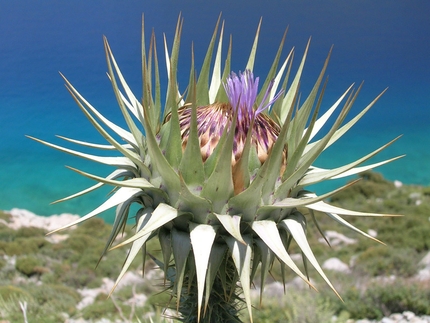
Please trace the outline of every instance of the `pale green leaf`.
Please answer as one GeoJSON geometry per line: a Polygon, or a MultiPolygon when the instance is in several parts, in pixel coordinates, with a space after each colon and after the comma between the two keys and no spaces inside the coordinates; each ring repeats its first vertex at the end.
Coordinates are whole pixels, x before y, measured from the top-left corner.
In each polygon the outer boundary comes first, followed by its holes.
{"type": "Polygon", "coordinates": [[[327,215],[331,218],[337,222],[354,231],[364,236],[381,244],[385,245],[386,244],[377,239],[362,231],[356,227],[352,225],[337,214],[333,213],[324,213],[327,215]]]}
{"type": "Polygon", "coordinates": [[[209,259],[211,252],[212,247],[216,234],[216,229],[213,225],[199,224],[197,225],[192,223],[190,225],[190,238],[195,261],[197,280],[198,301],[197,314],[198,322],[201,316],[201,311],[206,274],[208,266],[209,259]]]}
{"type": "Polygon", "coordinates": [[[343,100],[347,94],[352,89],[353,85],[353,83],[338,100],[316,121],[313,127],[310,137],[309,136],[309,141],[313,139],[315,136],[321,129],[326,123],[327,121],[343,100]]]}
{"type": "Polygon", "coordinates": [[[264,288],[266,283],[267,275],[269,272],[270,267],[273,260],[274,255],[270,248],[265,244],[263,240],[259,239],[254,239],[255,243],[261,255],[261,261],[260,276],[261,274],[260,283],[260,305],[261,307],[264,288]]]}
{"type": "Polygon", "coordinates": [[[305,206],[308,208],[317,211],[325,213],[334,213],[343,215],[354,216],[367,216],[380,217],[395,216],[399,216],[399,215],[375,213],[363,212],[354,211],[335,206],[328,204],[323,201],[318,201],[320,202],[312,203],[305,206]]]}
{"type": "Polygon", "coordinates": [[[251,249],[252,241],[251,236],[246,235],[242,237],[244,238],[245,244],[241,243],[234,238],[230,236],[225,239],[228,246],[232,254],[232,258],[235,264],[239,277],[250,319],[252,323],[252,310],[250,290],[250,283],[252,248],[251,249]]]}
{"type": "MultiPolygon", "coordinates": [[[[110,74],[110,79],[118,104],[128,127],[139,145],[139,141],[143,136],[142,132],[140,131],[131,117],[126,106],[125,107],[124,102],[121,97],[121,93],[119,89],[115,78],[114,71],[112,67],[112,63],[114,65],[115,71],[121,80],[122,75],[117,66],[110,48],[106,38],[104,38],[105,51],[108,68],[109,76],[110,74]]],[[[131,92],[130,90],[129,90],[133,99],[133,104],[138,104],[137,100],[131,92]]],[[[141,111],[141,107],[139,107],[140,110],[136,109],[139,115],[139,111],[141,111]]],[[[129,87],[126,85],[127,89],[129,87]]]]}
{"type": "MultiPolygon", "coordinates": [[[[328,198],[342,190],[355,184],[358,181],[354,181],[349,183],[344,186],[334,190],[328,193],[318,196],[314,194],[312,195],[304,195],[299,197],[292,194],[293,197],[288,197],[276,202],[271,205],[266,205],[259,208],[258,213],[263,213],[267,211],[282,208],[293,208],[305,206],[318,202],[324,199],[328,198]]],[[[297,193],[299,195],[301,191],[297,193]]]]}
{"type": "MultiPolygon", "coordinates": [[[[101,183],[98,183],[86,189],[61,199],[55,201],[50,204],[53,204],[66,201],[86,194],[91,192],[103,186],[105,184],[101,183]]],[[[113,172],[104,178],[109,179],[113,179],[121,177],[129,177],[133,176],[133,173],[127,170],[122,169],[118,169],[113,172]]]]}
{"type": "Polygon", "coordinates": [[[181,189],[178,204],[178,208],[181,212],[185,213],[189,213],[193,215],[193,222],[202,224],[206,224],[208,216],[211,212],[212,207],[210,201],[197,195],[192,193],[186,185],[181,178],[181,189]]]}
{"type": "MultiPolygon", "coordinates": [[[[269,71],[258,95],[256,101],[257,104],[263,103],[264,104],[265,103],[260,101],[262,101],[270,83],[274,79],[275,79],[277,71],[280,58],[288,29],[288,27],[285,31],[275,57],[273,61],[269,71]]],[[[268,100],[269,98],[268,97],[266,102],[270,102],[268,100]]]]}
{"type": "Polygon", "coordinates": [[[274,79],[273,87],[272,87],[268,100],[269,102],[274,98],[278,91],[278,87],[281,80],[284,75],[285,69],[287,66],[291,61],[293,55],[293,51],[291,50],[289,54],[285,60],[281,67],[277,73],[275,78],[274,79]]]}
{"type": "Polygon", "coordinates": [[[126,157],[130,159],[134,164],[138,165],[140,169],[144,170],[146,174],[150,173],[146,166],[141,160],[140,156],[133,151],[128,149],[126,149],[109,134],[96,120],[90,113],[87,109],[81,102],[78,97],[76,97],[75,93],[69,89],[70,92],[75,101],[87,118],[92,124],[97,131],[111,144],[120,152],[126,157]]]}
{"type": "Polygon", "coordinates": [[[386,164],[401,158],[405,156],[403,155],[386,160],[376,163],[360,167],[354,167],[354,165],[358,165],[368,159],[368,158],[364,157],[365,159],[360,159],[354,162],[335,169],[331,169],[313,168],[299,181],[298,186],[302,187],[311,185],[325,180],[332,179],[337,179],[359,174],[364,172],[386,164]]]}
{"type": "Polygon", "coordinates": [[[213,67],[213,69],[210,86],[209,89],[209,103],[211,104],[215,102],[216,96],[218,92],[220,87],[222,86],[221,81],[221,62],[222,50],[222,46],[224,27],[224,23],[223,21],[221,28],[218,44],[215,60],[213,67]]]}
{"type": "Polygon", "coordinates": [[[218,156],[214,170],[203,186],[201,193],[202,197],[206,198],[212,202],[214,212],[221,212],[226,205],[229,199],[234,193],[234,188],[232,178],[232,171],[231,162],[236,121],[236,114],[232,122],[228,133],[223,132],[223,136],[227,137],[218,156]]]}
{"type": "Polygon", "coordinates": [[[80,223],[90,218],[119,204],[124,202],[129,199],[132,199],[134,196],[142,194],[142,189],[123,187],[117,190],[111,197],[98,207],[91,212],[75,221],[58,229],[51,231],[50,234],[60,231],[80,223]]]}
{"type": "Polygon", "coordinates": [[[167,229],[161,228],[159,231],[159,238],[160,246],[162,251],[163,259],[163,264],[164,265],[160,266],[165,274],[164,277],[164,286],[166,283],[166,277],[172,251],[171,233],[167,229]]]}
{"type": "Polygon", "coordinates": [[[57,145],[35,138],[27,135],[27,137],[43,144],[50,147],[70,154],[79,157],[107,165],[131,169],[135,170],[136,166],[129,158],[123,157],[112,157],[100,156],[84,153],[57,145]]]}
{"type": "Polygon", "coordinates": [[[280,108],[279,111],[274,111],[277,116],[278,114],[281,125],[285,122],[286,118],[293,106],[298,90],[302,73],[310,43],[310,40],[309,40],[302,58],[302,60],[296,73],[296,75],[292,82],[292,83],[284,97],[282,101],[282,105],[279,105],[280,108]]]}
{"type": "MultiPolygon", "coordinates": [[[[197,126],[196,106],[192,103],[191,109],[192,109],[190,128],[188,139],[179,168],[182,177],[184,182],[188,185],[194,186],[199,185],[204,181],[205,177],[204,170],[204,166],[202,158],[197,157],[201,155],[200,148],[200,143],[198,135],[197,126]]],[[[193,95],[192,101],[195,102],[194,92],[195,94],[195,87],[193,84],[192,88],[191,95],[193,95]]]]}
{"type": "MultiPolygon", "coordinates": [[[[56,137],[72,143],[87,147],[92,148],[103,150],[114,150],[115,152],[116,148],[112,145],[98,144],[82,141],[66,137],[60,135],[56,135],[56,137]]],[[[124,149],[133,149],[133,146],[129,144],[126,144],[122,145],[124,149]]]]}
{"type": "Polygon", "coordinates": [[[156,188],[148,181],[144,178],[141,177],[128,179],[120,181],[94,175],[77,169],[66,165],[67,168],[76,172],[83,176],[87,177],[100,182],[106,184],[112,185],[120,187],[127,187],[145,189],[153,189],[159,191],[158,194],[166,194],[161,190],[156,188]]]}
{"type": "Polygon", "coordinates": [[[242,243],[244,244],[245,242],[241,234],[240,226],[241,220],[241,216],[237,215],[233,215],[225,214],[227,215],[216,214],[215,212],[215,215],[222,225],[227,232],[237,240],[242,243]]]}
{"type": "Polygon", "coordinates": [[[206,53],[197,82],[196,101],[197,106],[204,106],[210,104],[209,93],[209,81],[210,67],[215,44],[216,37],[219,26],[221,14],[218,19],[206,53]]]}
{"type": "MultiPolygon", "coordinates": [[[[136,118],[139,119],[138,110],[143,111],[143,108],[128,85],[118,65],[110,47],[106,39],[105,38],[106,44],[105,42],[106,48],[106,52],[110,61],[111,62],[118,77],[121,85],[125,91],[128,98],[128,100],[123,97],[122,101],[126,103],[127,108],[131,111],[136,118]]],[[[111,77],[113,76],[113,72],[110,76],[111,77]]],[[[119,90],[117,94],[121,93],[119,90]]]]}
{"type": "Polygon", "coordinates": [[[65,77],[65,76],[60,73],[60,74],[66,83],[67,88],[72,95],[77,101],[82,102],[82,107],[85,106],[85,108],[89,110],[110,129],[126,141],[136,147],[139,147],[135,137],[128,131],[120,127],[106,118],[86,100],[73,86],[65,77]]]}
{"type": "Polygon", "coordinates": [[[168,162],[160,149],[156,138],[153,132],[150,124],[147,117],[149,113],[145,107],[144,110],[144,115],[145,113],[144,124],[146,134],[148,153],[151,159],[152,165],[155,171],[159,173],[163,181],[163,185],[165,185],[169,194],[170,202],[173,206],[177,201],[181,185],[180,182],[179,176],[171,166],[168,162]]]}
{"type": "MultiPolygon", "coordinates": [[[[110,296],[126,272],[131,264],[150,236],[152,232],[149,232],[133,242],[130,250],[128,254],[125,262],[122,267],[120,274],[119,274],[115,283],[109,295],[110,296]]],[[[140,217],[137,224],[136,233],[143,229],[148,221],[152,215],[153,209],[151,208],[147,208],[138,213],[140,217]]]]}
{"type": "Polygon", "coordinates": [[[292,214],[287,218],[280,222],[280,227],[286,229],[291,234],[303,253],[317,271],[325,281],[331,288],[340,299],[342,299],[323,271],[315,257],[311,249],[307,240],[305,231],[306,225],[305,220],[302,214],[296,212],[292,214]]]}
{"type": "Polygon", "coordinates": [[[206,281],[205,294],[205,307],[204,316],[206,311],[210,297],[210,296],[215,279],[218,273],[220,273],[220,267],[222,263],[225,258],[227,247],[225,244],[214,243],[212,246],[211,253],[209,259],[206,281]]]}
{"type": "Polygon", "coordinates": [[[258,40],[260,32],[262,22],[262,18],[261,17],[257,28],[257,29],[253,44],[248,60],[247,64],[245,69],[248,70],[253,71],[253,67],[254,67],[256,53],[258,44],[258,40]]]}
{"type": "Polygon", "coordinates": [[[174,227],[171,232],[173,252],[175,262],[176,276],[175,282],[177,302],[177,310],[179,309],[179,305],[181,297],[181,294],[188,256],[190,252],[191,248],[191,243],[189,234],[176,230],[174,227]]]}
{"type": "Polygon", "coordinates": [[[103,257],[111,246],[118,236],[118,234],[122,231],[124,232],[128,217],[129,210],[132,203],[136,202],[136,199],[131,199],[119,204],[116,208],[115,217],[112,229],[106,243],[103,251],[97,265],[98,266],[103,257]]]}
{"type": "MultiPolygon", "coordinates": [[[[160,228],[164,225],[177,217],[178,217],[178,209],[174,208],[169,205],[162,203],[160,203],[156,208],[153,213],[153,215],[148,222],[144,228],[130,238],[116,246],[115,248],[117,248],[130,243],[140,238],[148,233],[156,230],[160,228]]],[[[120,188],[123,189],[129,189],[127,188],[120,188]]]]}
{"type": "MultiPolygon", "coordinates": [[[[379,99],[385,92],[387,90],[385,90],[380,94],[365,108],[358,114],[347,123],[340,128],[331,136],[329,142],[325,145],[324,149],[327,149],[329,147],[345,134],[350,128],[358,122],[379,99]]],[[[305,152],[306,153],[319,143],[320,140],[309,144],[305,152]]],[[[357,90],[357,94],[361,87],[362,86],[357,90]]]]}
{"type": "Polygon", "coordinates": [[[293,261],[288,253],[284,247],[277,227],[275,222],[268,220],[261,221],[254,221],[252,224],[252,229],[261,239],[272,251],[277,257],[289,267],[301,278],[310,286],[315,289],[315,288],[303,274],[297,266],[293,261]]]}

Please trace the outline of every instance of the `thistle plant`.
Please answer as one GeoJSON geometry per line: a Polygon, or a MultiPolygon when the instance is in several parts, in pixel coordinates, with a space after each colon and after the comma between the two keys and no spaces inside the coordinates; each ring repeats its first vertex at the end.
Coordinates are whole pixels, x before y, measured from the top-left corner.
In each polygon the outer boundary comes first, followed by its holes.
{"type": "Polygon", "coordinates": [[[399,157],[365,166],[361,165],[393,142],[391,142],[353,162],[329,170],[312,166],[319,155],[340,138],[374,105],[380,95],[349,121],[344,121],[362,86],[355,90],[352,85],[320,116],[319,112],[326,84],[324,77],[330,52],[309,95],[303,100],[298,89],[308,50],[309,42],[296,71],[292,72],[293,50],[282,62],[280,58],[284,43],[284,35],[264,83],[253,72],[261,21],[258,26],[252,50],[243,71],[231,72],[231,39],[222,69],[223,24],[218,20],[199,74],[195,72],[193,54],[188,85],[181,93],[176,77],[180,70],[178,60],[183,20],[179,17],[171,51],[164,40],[166,66],[168,75],[167,94],[162,99],[156,41],[152,33],[148,49],[142,29],[142,71],[143,77],[142,100],[137,99],[128,86],[106,39],[104,41],[109,78],[128,129],[124,129],[106,118],[83,97],[65,77],[66,87],[86,117],[109,144],[105,145],[61,137],[65,142],[96,150],[116,151],[113,156],[85,153],[33,138],[52,148],[102,164],[113,166],[114,170],[104,177],[71,168],[80,174],[96,181],[95,185],[61,200],[65,201],[91,192],[105,185],[113,186],[112,193],[106,201],[89,213],[58,231],[77,224],[116,206],[115,219],[102,256],[111,249],[122,247],[130,248],[118,278],[118,282],[137,255],[151,256],[164,272],[166,286],[175,298],[179,319],[185,322],[240,322],[239,311],[245,306],[252,321],[251,286],[257,274],[261,283],[261,301],[267,276],[275,261],[280,262],[283,275],[290,269],[313,288],[307,274],[307,263],[311,264],[337,295],[336,290],[321,268],[311,249],[306,236],[307,221],[313,221],[323,236],[316,219],[324,215],[370,239],[377,240],[346,221],[343,216],[385,216],[381,214],[352,211],[329,205],[325,200],[348,185],[319,196],[307,190],[307,186],[328,180],[350,176],[389,162],[399,157]],[[304,274],[290,256],[289,248],[293,240],[300,249],[305,265],[304,274]],[[152,239],[158,239],[162,250],[160,260],[146,252],[146,243],[152,239]],[[120,243],[116,242],[129,220],[135,220],[135,234],[120,243]],[[325,124],[332,119],[331,126],[325,124]],[[323,127],[329,129],[322,134],[323,127]]]}

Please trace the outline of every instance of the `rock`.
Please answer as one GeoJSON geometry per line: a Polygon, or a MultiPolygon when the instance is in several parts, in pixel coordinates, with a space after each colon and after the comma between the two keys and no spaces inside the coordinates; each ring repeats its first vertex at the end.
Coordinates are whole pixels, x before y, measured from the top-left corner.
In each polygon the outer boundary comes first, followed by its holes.
{"type": "Polygon", "coordinates": [[[274,282],[264,286],[264,295],[270,298],[273,297],[283,297],[284,295],[284,287],[282,283],[278,282],[274,282]]]}
{"type": "Polygon", "coordinates": [[[419,262],[419,266],[424,268],[419,270],[415,278],[420,281],[425,281],[430,280],[430,252],[428,252],[426,256],[419,262]]]}
{"type": "Polygon", "coordinates": [[[403,184],[401,181],[397,180],[394,181],[394,185],[396,188],[400,188],[404,185],[403,184]]]}
{"type": "Polygon", "coordinates": [[[349,266],[337,258],[329,258],[323,263],[322,268],[325,269],[334,271],[339,272],[348,273],[351,271],[350,270],[349,266]]]}
{"type": "Polygon", "coordinates": [[[419,205],[422,203],[421,197],[421,193],[417,192],[414,192],[409,195],[409,199],[416,205],[418,206],[419,205]]]}
{"type": "Polygon", "coordinates": [[[419,262],[419,265],[426,266],[424,267],[430,268],[430,252],[428,252],[426,256],[419,262]]]}
{"type": "Polygon", "coordinates": [[[10,221],[7,226],[15,230],[16,230],[22,227],[35,227],[43,229],[47,231],[51,231],[60,228],[73,222],[79,219],[79,215],[70,214],[66,213],[58,215],[44,216],[40,216],[33,213],[27,210],[14,208],[8,212],[11,216],[10,221]]]}
{"type": "Polygon", "coordinates": [[[377,231],[372,229],[369,229],[367,232],[371,237],[376,238],[377,236],[377,231]]]}
{"type": "Polygon", "coordinates": [[[395,314],[391,314],[389,318],[396,322],[397,322],[401,321],[404,317],[404,315],[399,313],[393,313],[395,314]]]}
{"type": "Polygon", "coordinates": [[[387,317],[384,317],[381,321],[381,323],[396,323],[395,321],[387,317]]]}
{"type": "Polygon", "coordinates": [[[146,295],[142,294],[136,294],[131,298],[129,299],[124,303],[130,306],[132,306],[143,307],[145,304],[148,298],[146,295]]]}
{"type": "Polygon", "coordinates": [[[402,315],[403,315],[403,317],[407,319],[409,321],[410,321],[416,317],[414,313],[410,311],[404,311],[402,315]]]}
{"type": "Polygon", "coordinates": [[[415,276],[416,279],[420,281],[425,281],[430,280],[430,269],[426,268],[419,270],[417,274],[415,276]]]}
{"type": "MultiPolygon", "coordinates": [[[[357,243],[356,239],[349,238],[342,234],[335,231],[327,230],[326,232],[325,230],[325,235],[331,246],[337,246],[343,244],[344,244],[348,245],[357,243]]],[[[321,238],[320,241],[325,243],[325,240],[321,238]]]]}
{"type": "MultiPolygon", "coordinates": [[[[104,294],[109,295],[114,287],[115,285],[115,281],[106,277],[102,279],[102,285],[97,288],[84,288],[77,291],[82,295],[82,299],[76,307],[80,310],[94,303],[94,301],[99,294],[104,294]]],[[[130,271],[126,272],[115,288],[115,292],[121,290],[123,287],[133,285],[140,285],[144,283],[144,278],[137,274],[130,271]]],[[[136,306],[140,306],[137,304],[144,304],[146,301],[146,295],[139,296],[138,297],[136,293],[134,302],[136,306]]]]}

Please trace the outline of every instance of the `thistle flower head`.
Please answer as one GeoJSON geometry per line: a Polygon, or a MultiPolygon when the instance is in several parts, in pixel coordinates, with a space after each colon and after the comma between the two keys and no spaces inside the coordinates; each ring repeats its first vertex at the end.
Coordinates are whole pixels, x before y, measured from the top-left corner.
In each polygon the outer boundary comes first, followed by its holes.
{"type": "Polygon", "coordinates": [[[61,137],[68,142],[97,150],[116,150],[121,156],[106,157],[102,154],[90,154],[32,138],[53,148],[96,162],[113,166],[114,170],[105,177],[74,170],[96,181],[96,185],[60,200],[65,201],[88,193],[104,185],[114,186],[113,194],[97,208],[62,229],[77,224],[116,206],[115,220],[103,254],[110,249],[127,245],[130,249],[117,281],[121,279],[138,253],[146,257],[146,243],[152,239],[159,239],[163,259],[154,259],[165,273],[182,319],[186,322],[239,322],[237,300],[242,294],[252,322],[250,288],[259,267],[262,297],[267,275],[275,260],[290,269],[312,286],[307,277],[290,257],[289,247],[294,239],[303,254],[303,260],[311,264],[333,290],[337,293],[318,263],[306,238],[307,221],[314,221],[318,228],[317,217],[326,216],[371,239],[377,240],[347,222],[342,216],[383,216],[379,214],[352,211],[329,205],[324,200],[343,188],[319,196],[306,190],[307,185],[352,175],[386,163],[396,158],[364,166],[360,165],[388,146],[391,142],[351,163],[329,169],[318,168],[313,165],[319,155],[333,144],[367,112],[379,96],[348,122],[344,121],[361,87],[355,92],[351,86],[319,117],[319,112],[325,87],[320,91],[328,57],[311,92],[300,105],[297,99],[300,81],[307,53],[307,47],[294,77],[289,81],[293,54],[289,54],[284,61],[280,61],[283,40],[266,79],[262,85],[252,72],[257,44],[258,32],[244,73],[230,73],[231,47],[222,73],[221,61],[223,30],[222,25],[214,62],[211,66],[219,24],[215,28],[200,75],[196,78],[193,60],[187,94],[181,94],[176,79],[182,21],[180,17],[170,54],[165,42],[166,63],[169,81],[164,107],[162,107],[155,36],[151,37],[150,46],[147,52],[143,33],[142,45],[143,99],[139,101],[128,86],[106,40],[105,47],[110,81],[128,128],[124,129],[107,119],[95,108],[66,80],[66,86],[83,112],[109,145],[103,145],[61,137]],[[136,219],[136,234],[113,246],[130,217],[136,219]],[[341,110],[326,133],[321,133],[324,126],[336,110],[341,110]],[[130,214],[131,204],[140,206],[136,214],[130,214]],[[321,139],[313,140],[318,133],[321,139]]]}
{"type": "MultiPolygon", "coordinates": [[[[258,93],[259,78],[254,76],[250,70],[247,70],[243,73],[239,73],[239,77],[233,71],[223,85],[228,99],[227,103],[216,102],[205,106],[198,107],[196,112],[197,116],[197,125],[198,135],[200,139],[200,148],[202,157],[204,162],[210,156],[217,145],[225,129],[231,127],[232,120],[235,118],[235,123],[232,158],[232,167],[241,158],[248,132],[251,131],[251,140],[256,150],[261,164],[267,159],[269,150],[279,135],[280,127],[268,116],[261,113],[270,107],[282,94],[282,90],[268,102],[266,102],[274,83],[273,79],[269,84],[261,103],[257,106],[256,102],[258,93]]],[[[180,120],[181,134],[183,142],[182,147],[185,149],[190,131],[192,109],[189,107],[185,107],[180,110],[180,120]]],[[[171,120],[169,115],[167,120],[171,120]]]]}

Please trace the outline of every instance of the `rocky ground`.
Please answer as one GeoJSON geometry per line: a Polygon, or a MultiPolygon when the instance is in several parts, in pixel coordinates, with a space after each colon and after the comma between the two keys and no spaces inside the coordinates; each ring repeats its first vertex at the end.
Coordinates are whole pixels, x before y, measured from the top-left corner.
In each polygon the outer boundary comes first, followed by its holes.
{"type": "MultiPolygon", "coordinates": [[[[38,216],[28,211],[19,209],[14,209],[7,212],[11,217],[7,220],[0,218],[0,227],[5,226],[14,230],[18,230],[24,227],[34,227],[49,231],[56,229],[79,218],[79,216],[71,214],[56,215],[48,217],[38,216]]],[[[80,299],[76,306],[77,310],[82,311],[92,306],[101,297],[109,294],[115,284],[114,277],[103,277],[98,286],[84,287],[77,289],[80,299]]],[[[421,323],[430,323],[430,315],[417,315],[410,311],[402,311],[404,312],[391,314],[379,320],[369,320],[364,318],[356,320],[332,317],[331,322],[335,323],[404,323],[408,322],[421,323]]],[[[160,279],[161,272],[157,270],[147,270],[143,278],[140,273],[141,269],[127,272],[117,287],[116,292],[131,286],[149,285],[160,279]]],[[[354,259],[346,262],[335,256],[326,258],[321,264],[326,271],[330,272],[332,277],[337,275],[353,275],[354,270],[354,259]]],[[[71,323],[84,323],[137,322],[130,314],[121,313],[121,307],[114,295],[111,300],[118,310],[120,319],[113,319],[104,318],[87,320],[77,317],[64,317],[64,322],[71,323]]],[[[349,236],[333,230],[324,230],[326,237],[333,249],[355,246],[358,242],[355,236],[349,236]]],[[[421,258],[418,264],[416,273],[407,279],[416,282],[430,283],[430,251],[426,255],[420,252],[421,258]]],[[[148,301],[148,294],[133,290],[131,296],[121,302],[134,309],[143,308],[148,301]]],[[[278,282],[271,282],[264,287],[265,299],[278,299],[284,296],[284,286],[278,282]]],[[[45,238],[50,244],[60,244],[66,242],[71,231],[68,231],[50,235],[45,238]]],[[[426,193],[415,194],[413,197],[410,193],[408,197],[414,207],[422,207],[427,201],[422,198],[430,195],[426,193]]],[[[3,255],[0,252],[0,256],[5,264],[3,268],[14,268],[18,256],[3,255]]],[[[286,289],[296,290],[305,287],[300,279],[293,279],[287,284],[286,289]]],[[[27,278],[30,283],[43,284],[38,280],[38,275],[27,278]]],[[[368,228],[367,233],[373,237],[377,237],[379,232],[368,228]]],[[[394,275],[390,277],[377,277],[373,279],[395,280],[398,278],[394,275]]],[[[259,294],[259,289],[256,285],[252,296],[258,300],[259,294]]],[[[0,323],[13,323],[9,320],[1,320],[2,309],[0,307],[0,323]]],[[[25,314],[25,303],[19,305],[25,314]]],[[[21,277],[13,282],[21,282],[26,279],[21,277]]],[[[31,317],[23,322],[32,322],[31,317]]],[[[162,322],[169,322],[169,320],[163,320],[162,322]]],[[[430,308],[430,298],[428,302],[430,308]]],[[[320,239],[322,243],[326,243],[320,239]]]]}

